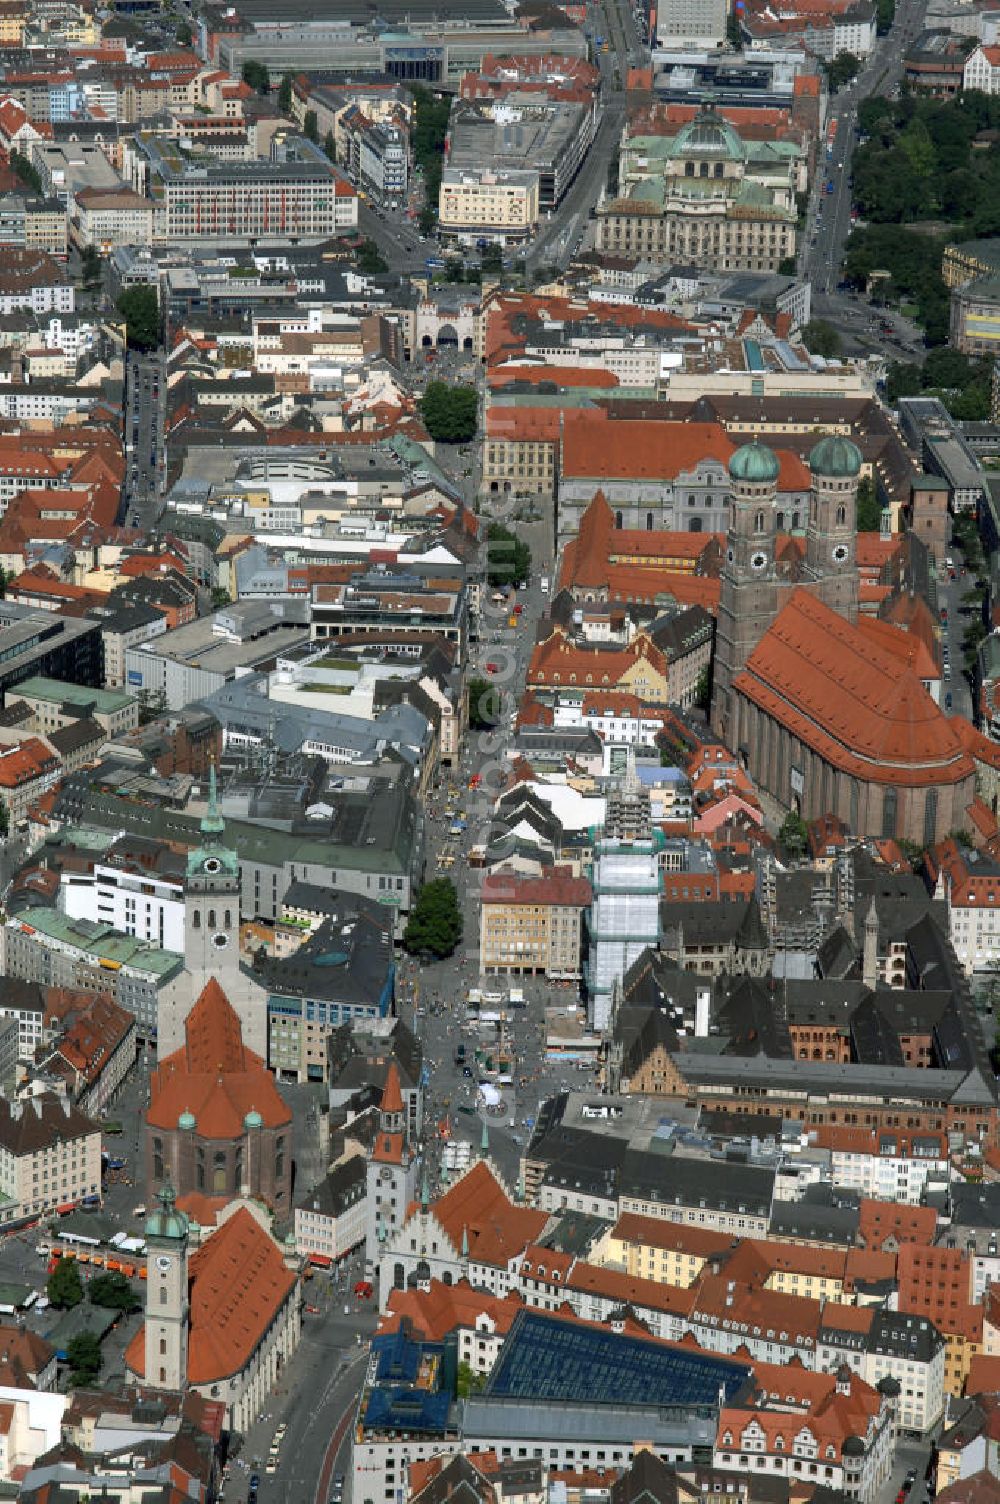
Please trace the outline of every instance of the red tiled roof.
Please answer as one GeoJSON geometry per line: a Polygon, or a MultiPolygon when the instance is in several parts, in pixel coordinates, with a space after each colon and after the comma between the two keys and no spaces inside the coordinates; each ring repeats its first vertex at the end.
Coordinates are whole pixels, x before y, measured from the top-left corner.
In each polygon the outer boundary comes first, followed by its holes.
{"type": "Polygon", "coordinates": [[[468,1240],[470,1257],[477,1262],[505,1264],[539,1237],[548,1220],[548,1214],[543,1211],[513,1204],[488,1164],[480,1160],[434,1204],[433,1215],[456,1251],[461,1248],[463,1232],[468,1240]]]}
{"type": "Polygon", "coordinates": [[[733,683],[735,688],[836,767],[864,779],[915,785],[959,782],[971,776],[975,768],[952,722],[933,701],[915,670],[807,591],[796,589],[733,683]]]}
{"type": "Polygon", "coordinates": [[[524,904],[552,907],[581,908],[589,906],[592,900],[591,884],[584,878],[572,876],[570,868],[555,868],[540,877],[522,877],[502,872],[488,875],[483,881],[480,901],[482,905],[506,904],[516,906],[524,904]]]}
{"type": "MultiPolygon", "coordinates": [[[[189,1264],[189,1300],[188,1383],[204,1386],[242,1372],[297,1284],[296,1276],[285,1267],[279,1248],[246,1208],[241,1207],[191,1256],[189,1264]]],[[[147,1376],[144,1326],[129,1343],[124,1356],[127,1366],[142,1378],[147,1376]]]]}
{"type": "Polygon", "coordinates": [[[934,1237],[937,1221],[937,1213],[933,1208],[913,1206],[863,1198],[860,1205],[859,1220],[859,1236],[863,1245],[869,1249],[881,1249],[891,1236],[899,1245],[908,1244],[930,1245],[934,1237]]]}
{"type": "Polygon", "coordinates": [[[257,1111],[268,1129],[291,1124],[291,1115],[261,1057],[243,1045],[241,1021],[217,981],[207,983],[185,1023],[185,1045],[164,1059],[151,1074],[147,1124],[168,1131],[176,1129],[180,1115],[188,1111],[195,1116],[198,1136],[209,1139],[238,1139],[245,1133],[244,1120],[248,1112],[257,1111]]]}
{"type": "Polygon", "coordinates": [[[475,1288],[465,1278],[450,1286],[432,1278],[428,1290],[390,1290],[388,1308],[379,1323],[378,1332],[395,1331],[403,1320],[408,1321],[415,1334],[425,1340],[440,1341],[458,1328],[475,1328],[480,1317],[486,1315],[498,1335],[506,1334],[518,1312],[525,1308],[522,1299],[513,1292],[502,1298],[475,1288]]]}

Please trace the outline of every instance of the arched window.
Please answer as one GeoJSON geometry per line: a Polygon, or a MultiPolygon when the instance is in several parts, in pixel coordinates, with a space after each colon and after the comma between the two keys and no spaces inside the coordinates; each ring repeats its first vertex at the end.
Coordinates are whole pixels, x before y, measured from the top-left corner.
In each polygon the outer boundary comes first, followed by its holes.
{"type": "Polygon", "coordinates": [[[846,508],[842,505],[837,508],[836,519],[838,525],[843,525],[846,521],[846,508]]]}
{"type": "Polygon", "coordinates": [[[699,170],[699,175],[702,179],[708,177],[709,173],[709,164],[704,161],[700,163],[699,170]]]}
{"type": "Polygon", "coordinates": [[[227,909],[224,916],[224,928],[226,931],[230,931],[232,927],[232,920],[231,911],[227,909]]]}
{"type": "Polygon", "coordinates": [[[405,1284],[405,1276],[404,1267],[401,1262],[396,1262],[394,1266],[393,1279],[393,1285],[395,1289],[403,1290],[405,1284]]]}
{"type": "Polygon", "coordinates": [[[621,529],[623,525],[622,519],[623,515],[621,511],[617,511],[615,515],[615,524],[616,528],[621,529]]]}
{"type": "Polygon", "coordinates": [[[689,161],[685,163],[685,177],[694,177],[694,163],[689,161]]]}
{"type": "Polygon", "coordinates": [[[762,510],[755,513],[754,531],[759,534],[763,533],[765,529],[765,515],[762,510]]]}
{"type": "Polygon", "coordinates": [[[193,928],[197,930],[201,928],[201,915],[199,910],[195,909],[193,916],[193,928]]]}
{"type": "Polygon", "coordinates": [[[724,177],[724,168],[722,162],[715,164],[714,174],[715,178],[720,179],[724,177]]]}
{"type": "Polygon", "coordinates": [[[207,921],[209,929],[215,929],[216,925],[216,913],[214,909],[209,909],[207,917],[207,921]]]}
{"type": "Polygon", "coordinates": [[[649,511],[646,516],[646,531],[653,531],[653,513],[649,511]]]}
{"type": "Polygon", "coordinates": [[[167,1348],[166,1339],[161,1337],[160,1339],[159,1346],[160,1355],[165,1357],[167,1348]]]}
{"type": "Polygon", "coordinates": [[[794,531],[800,528],[800,515],[799,511],[794,511],[792,517],[792,525],[794,531]]]}
{"type": "Polygon", "coordinates": [[[785,515],[783,511],[778,511],[776,518],[776,524],[779,531],[783,531],[785,524],[785,515]]]}
{"type": "Polygon", "coordinates": [[[159,1292],[160,1304],[163,1305],[167,1304],[168,1298],[168,1292],[165,1285],[161,1283],[159,1292]]]}

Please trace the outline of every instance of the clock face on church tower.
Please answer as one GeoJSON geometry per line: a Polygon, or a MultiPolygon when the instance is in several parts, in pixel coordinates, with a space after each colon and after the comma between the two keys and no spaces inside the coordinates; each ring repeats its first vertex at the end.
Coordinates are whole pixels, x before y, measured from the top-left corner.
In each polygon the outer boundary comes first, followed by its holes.
{"type": "Polygon", "coordinates": [[[849,556],[849,551],[847,545],[840,544],[833,548],[832,554],[833,562],[839,565],[845,563],[849,556]]]}
{"type": "Polygon", "coordinates": [[[165,1255],[159,1255],[156,1260],[156,1267],[160,1272],[165,1273],[169,1271],[171,1267],[171,1261],[169,1257],[165,1255]]]}
{"type": "Polygon", "coordinates": [[[758,551],[753,554],[750,561],[752,569],[759,572],[765,569],[767,564],[767,557],[765,553],[758,551]]]}

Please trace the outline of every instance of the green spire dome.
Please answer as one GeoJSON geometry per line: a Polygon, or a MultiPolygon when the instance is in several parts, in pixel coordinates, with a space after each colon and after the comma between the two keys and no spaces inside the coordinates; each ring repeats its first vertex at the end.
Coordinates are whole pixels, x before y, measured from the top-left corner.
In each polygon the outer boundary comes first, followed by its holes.
{"type": "Polygon", "coordinates": [[[206,812],[200,822],[201,843],[189,851],[187,861],[187,877],[209,878],[216,879],[222,876],[239,876],[239,865],[236,853],[224,844],[225,822],[219,808],[216,767],[213,761],[210,767],[208,800],[206,812]]]}
{"type": "Polygon", "coordinates": [[[263,1127],[263,1119],[260,1113],[252,1109],[246,1113],[244,1120],[244,1127],[247,1129],[258,1129],[263,1127]]]}
{"type": "Polygon", "coordinates": [[[780,465],[777,457],[769,447],[754,440],[736,450],[729,463],[729,474],[732,479],[757,484],[764,484],[776,481],[779,475],[780,465]]]}
{"type": "Polygon", "coordinates": [[[186,1110],[179,1115],[178,1122],[178,1129],[182,1131],[191,1131],[195,1129],[196,1125],[196,1117],[188,1110],[186,1110]]]}
{"type": "Polygon", "coordinates": [[[811,451],[809,457],[809,466],[814,475],[830,478],[839,478],[848,479],[856,477],[860,472],[863,460],[861,452],[851,440],[839,435],[826,435],[811,451]]]}
{"type": "Polygon", "coordinates": [[[189,1224],[187,1217],[176,1209],[176,1194],[172,1185],[167,1181],[158,1194],[159,1208],[150,1214],[145,1223],[145,1238],[180,1242],[187,1238],[189,1224]]]}

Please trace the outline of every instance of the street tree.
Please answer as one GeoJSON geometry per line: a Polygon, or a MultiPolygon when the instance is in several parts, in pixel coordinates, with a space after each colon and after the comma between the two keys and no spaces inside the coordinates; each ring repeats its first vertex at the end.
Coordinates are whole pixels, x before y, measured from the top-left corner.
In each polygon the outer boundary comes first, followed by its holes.
{"type": "Polygon", "coordinates": [[[270,88],[270,81],[268,68],[258,61],[250,59],[244,62],[242,69],[242,79],[261,96],[267,95],[270,88]]]}
{"type": "Polygon", "coordinates": [[[808,828],[805,821],[799,813],[792,811],[787,816],[779,829],[778,836],[779,842],[790,856],[801,856],[805,853],[808,842],[808,828]]]}
{"type": "Polygon", "coordinates": [[[410,915],[403,937],[403,945],[412,954],[442,959],[452,954],[461,939],[463,927],[462,916],[454,883],[448,877],[428,881],[421,889],[410,915]]]}
{"type": "Polygon", "coordinates": [[[132,1311],[140,1308],[140,1302],[130,1281],[122,1273],[112,1271],[94,1277],[90,1282],[88,1289],[89,1302],[94,1306],[123,1311],[132,1311]]]}
{"type": "Polygon", "coordinates": [[[145,351],[156,348],[160,339],[160,316],[158,290],[153,284],[142,283],[126,289],[118,298],[116,308],[126,322],[127,341],[130,348],[145,351]]]}
{"type": "Polygon", "coordinates": [[[437,442],[466,443],[475,436],[477,426],[478,402],[476,390],[473,386],[462,384],[450,384],[443,381],[433,381],[428,384],[420,405],[423,420],[432,438],[437,442]]]}
{"type": "Polygon", "coordinates": [[[527,544],[501,523],[495,522],[489,525],[487,533],[487,580],[492,589],[502,589],[511,586],[518,587],[524,584],[530,576],[531,566],[531,551],[527,544]]]}
{"type": "Polygon", "coordinates": [[[55,1266],[47,1281],[46,1292],[50,1304],[57,1309],[70,1309],[81,1303],[84,1297],[82,1284],[76,1262],[62,1257],[55,1266]]]}
{"type": "Polygon", "coordinates": [[[318,119],[317,114],[315,110],[310,109],[305,112],[303,120],[303,133],[310,141],[316,144],[319,144],[318,119]]]}
{"type": "Polygon", "coordinates": [[[491,730],[499,723],[501,716],[501,699],[498,687],[486,679],[476,677],[469,680],[467,687],[468,723],[471,730],[491,730]]]}
{"type": "Polygon", "coordinates": [[[854,79],[860,70],[860,63],[858,58],[847,50],[839,53],[833,58],[828,67],[828,78],[831,91],[836,92],[854,79]]]}
{"type": "Polygon", "coordinates": [[[70,1340],[67,1349],[67,1356],[70,1368],[70,1384],[75,1387],[85,1387],[96,1380],[100,1372],[102,1361],[100,1343],[96,1335],[90,1331],[82,1331],[70,1340]]]}
{"type": "Polygon", "coordinates": [[[823,320],[811,320],[802,327],[801,334],[803,342],[810,353],[829,359],[838,358],[841,352],[841,341],[839,333],[834,326],[823,320]]]}
{"type": "Polygon", "coordinates": [[[281,79],[277,95],[278,108],[284,114],[290,114],[292,103],[292,90],[293,76],[290,72],[286,72],[281,79]]]}

